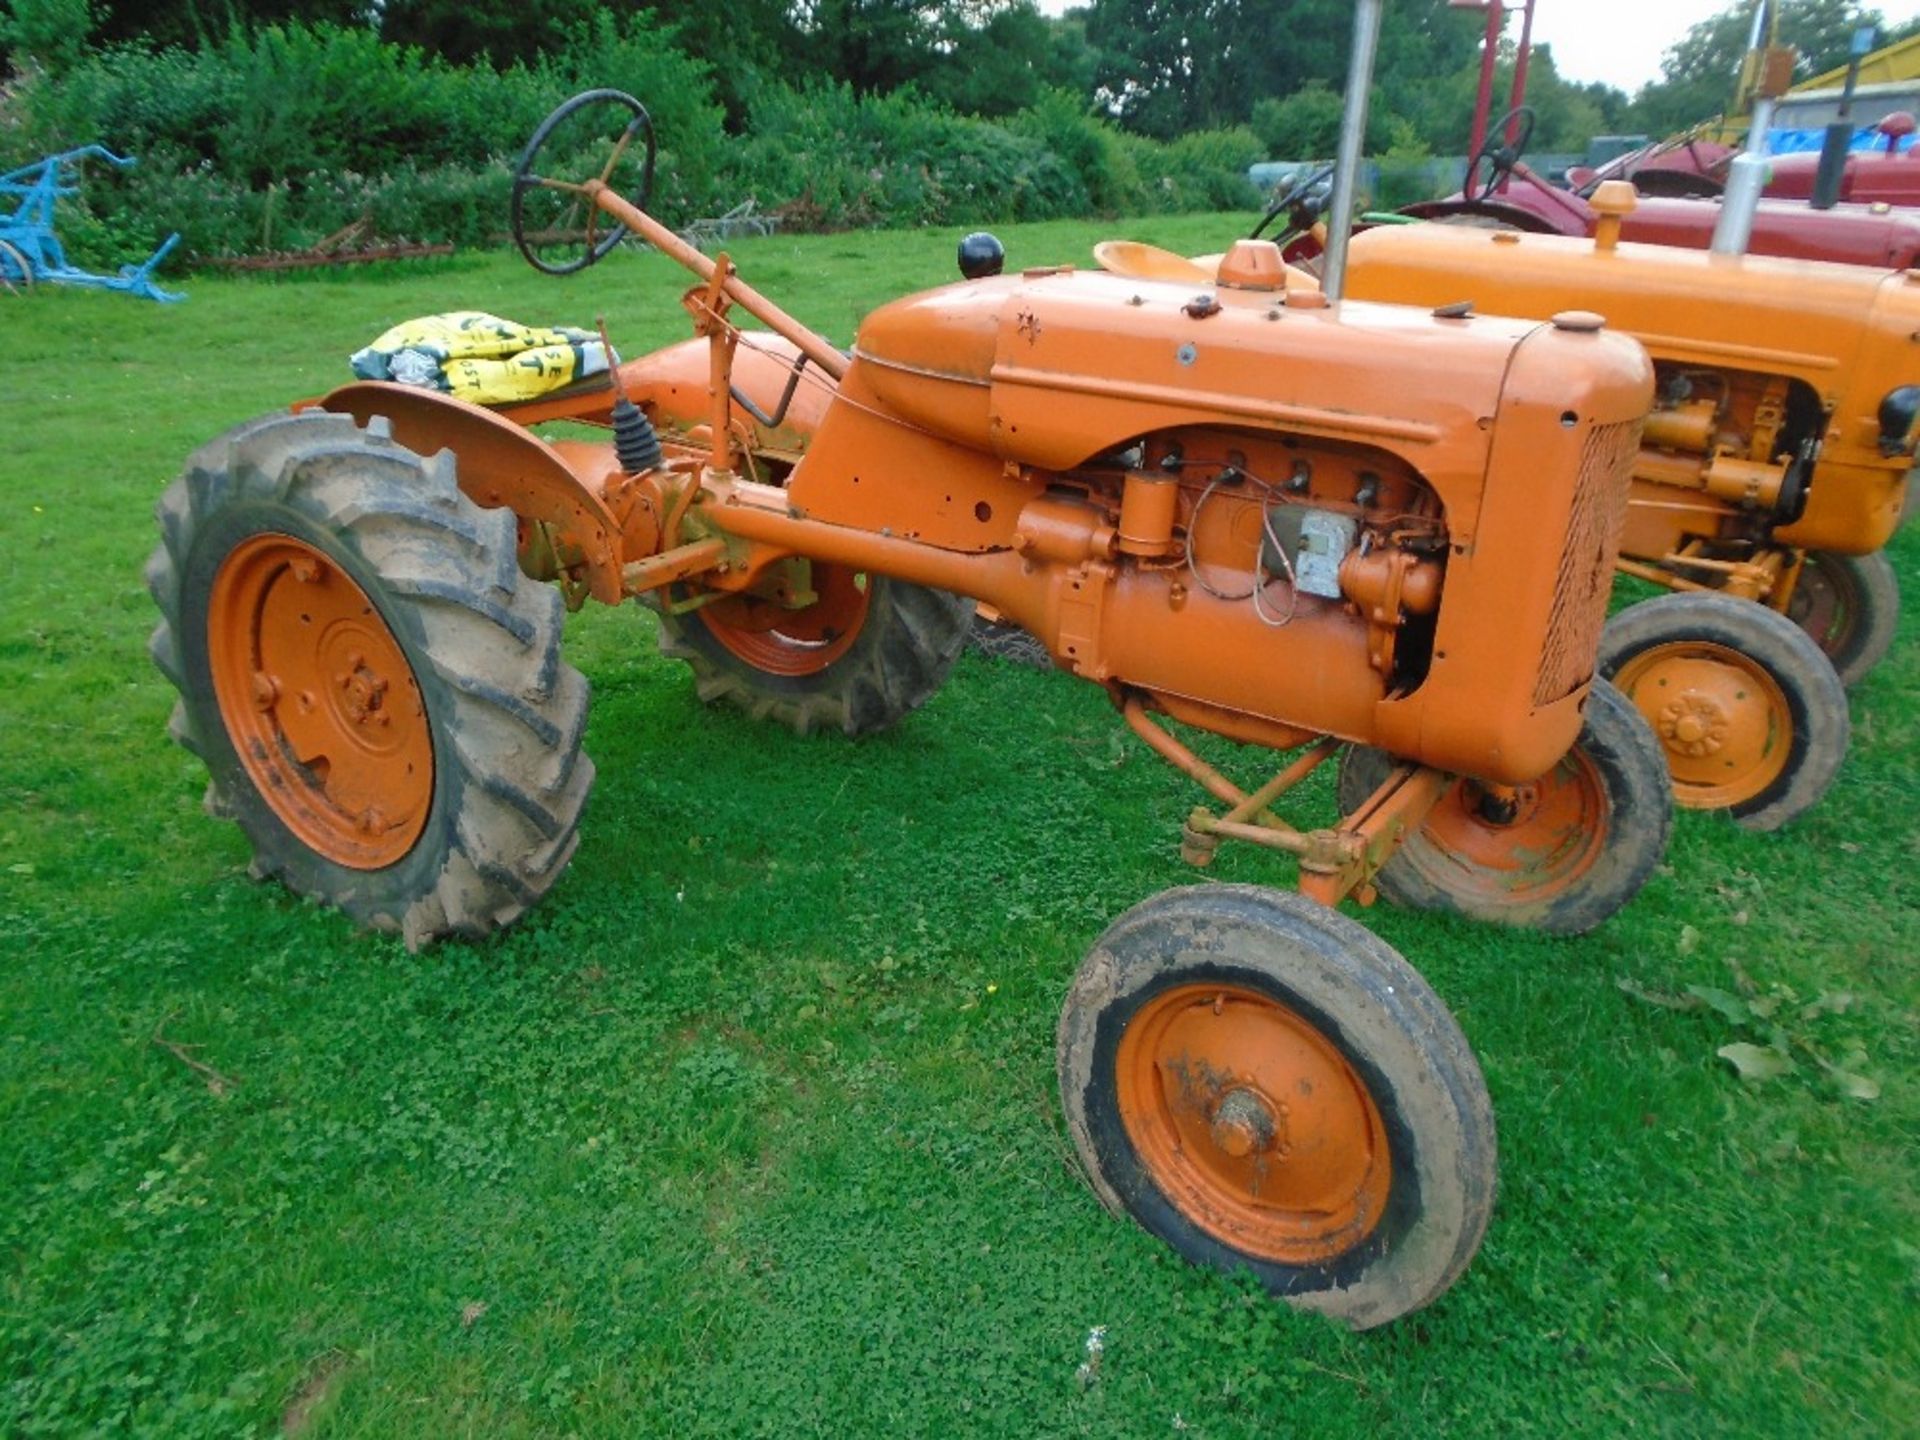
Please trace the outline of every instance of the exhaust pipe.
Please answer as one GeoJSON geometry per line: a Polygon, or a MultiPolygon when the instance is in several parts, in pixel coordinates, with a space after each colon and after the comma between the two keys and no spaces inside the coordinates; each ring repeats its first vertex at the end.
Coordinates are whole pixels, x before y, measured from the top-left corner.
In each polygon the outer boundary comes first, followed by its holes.
{"type": "Polygon", "coordinates": [[[1874,27],[1868,26],[1856,30],[1850,46],[1849,61],[1836,120],[1826,127],[1811,198],[1811,209],[1829,210],[1837,203],[1853,133],[1852,106],[1859,71],[1863,60],[1872,48],[1876,34],[1874,27]]]}
{"type": "Polygon", "coordinates": [[[1762,193],[1771,171],[1770,161],[1752,145],[1764,144],[1765,126],[1774,108],[1773,100],[1756,100],[1751,133],[1763,137],[1759,142],[1750,141],[1750,148],[1732,158],[1709,248],[1713,253],[1737,255],[1746,253],[1762,193]]]}
{"type": "Polygon", "coordinates": [[[1322,274],[1322,291],[1330,302],[1342,298],[1348,245],[1352,226],[1354,196],[1363,152],[1372,73],[1383,11],[1383,0],[1356,0],[1353,41],[1338,148],[1322,274]]]}
{"type": "Polygon", "coordinates": [[[1755,5],[1741,87],[1746,90],[1756,64],[1762,74],[1755,85],[1752,115],[1743,151],[1732,158],[1709,248],[1712,253],[1742,255],[1748,248],[1757,208],[1771,169],[1765,155],[1766,139],[1776,104],[1765,75],[1764,57],[1773,53],[1762,49],[1762,41],[1768,36],[1769,5],[1763,3],[1755,5]]]}

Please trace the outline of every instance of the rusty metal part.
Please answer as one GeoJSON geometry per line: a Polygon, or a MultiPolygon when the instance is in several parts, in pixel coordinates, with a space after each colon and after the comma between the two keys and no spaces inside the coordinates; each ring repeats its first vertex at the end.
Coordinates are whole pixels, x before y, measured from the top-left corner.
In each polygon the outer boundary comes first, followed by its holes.
{"type": "Polygon", "coordinates": [[[1309,897],[1330,906],[1351,893],[1364,904],[1374,900],[1372,877],[1388,862],[1404,838],[1419,828],[1457,780],[1431,768],[1403,764],[1394,768],[1372,795],[1334,830],[1315,832],[1318,843],[1302,858],[1300,888],[1309,897]]]}
{"type": "Polygon", "coordinates": [[[1778,610],[1790,600],[1791,586],[1782,587],[1782,578],[1797,572],[1801,553],[1780,549],[1746,550],[1743,558],[1732,559],[1706,554],[1700,541],[1694,540],[1652,562],[1621,558],[1616,567],[1622,572],[1677,590],[1710,590],[1741,599],[1763,601],[1778,610]]]}
{"type": "Polygon", "coordinates": [[[632,595],[644,594],[706,573],[727,560],[729,549],[726,540],[711,538],[693,542],[630,562],[623,567],[622,580],[626,593],[632,595]]]}
{"type": "Polygon", "coordinates": [[[437,257],[453,254],[455,247],[450,243],[368,243],[372,225],[371,217],[363,216],[304,250],[275,252],[235,257],[201,257],[197,263],[214,268],[242,271],[265,272],[393,260],[437,257]]]}
{"type": "Polygon", "coordinates": [[[208,267],[246,272],[271,272],[377,262],[452,256],[456,247],[450,243],[397,243],[337,251],[276,252],[267,254],[232,257],[204,257],[197,262],[208,267]]]}

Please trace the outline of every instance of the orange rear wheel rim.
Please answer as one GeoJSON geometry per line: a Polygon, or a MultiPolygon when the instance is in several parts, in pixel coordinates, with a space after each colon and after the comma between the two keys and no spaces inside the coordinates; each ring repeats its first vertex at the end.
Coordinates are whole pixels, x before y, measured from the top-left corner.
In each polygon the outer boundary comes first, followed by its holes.
{"type": "Polygon", "coordinates": [[[258,792],[292,833],[312,851],[345,868],[384,869],[404,857],[420,837],[430,812],[434,772],[433,741],[420,689],[403,649],[365,591],[325,553],[289,535],[261,533],[237,545],[222,562],[211,587],[207,624],[210,668],[217,704],[236,753],[258,792]]]}
{"type": "Polygon", "coordinates": [[[791,609],[759,596],[742,595],[711,603],[698,613],[710,633],[728,651],[763,673],[794,677],[818,674],[846,654],[858,637],[870,609],[869,576],[846,567],[815,564],[812,568],[812,585],[819,599],[801,609],[791,609]]]}
{"type": "Polygon", "coordinates": [[[1384,1121],[1363,1080],[1327,1037],[1303,1017],[1258,990],[1232,985],[1186,985],[1154,995],[1129,1021],[1115,1053],[1116,1091],[1121,1122],[1143,1166],[1163,1194],[1189,1222],[1241,1253],[1284,1264],[1309,1265],[1337,1258],[1365,1240],[1378,1225],[1388,1195],[1392,1170],[1384,1121]]]}
{"type": "Polygon", "coordinates": [[[1614,682],[1648,721],[1663,746],[1679,804],[1697,808],[1728,808],[1756,799],[1776,783],[1789,762],[1793,729],[1791,707],[1781,686],[1757,660],[1729,647],[1690,639],[1652,646],[1629,659],[1614,676],[1614,682]]]}
{"type": "Polygon", "coordinates": [[[1610,817],[1605,786],[1593,761],[1577,748],[1540,779],[1496,794],[1467,779],[1452,786],[1429,814],[1420,831],[1456,870],[1451,886],[1490,900],[1513,903],[1550,900],[1578,887],[1605,849],[1610,817]]]}

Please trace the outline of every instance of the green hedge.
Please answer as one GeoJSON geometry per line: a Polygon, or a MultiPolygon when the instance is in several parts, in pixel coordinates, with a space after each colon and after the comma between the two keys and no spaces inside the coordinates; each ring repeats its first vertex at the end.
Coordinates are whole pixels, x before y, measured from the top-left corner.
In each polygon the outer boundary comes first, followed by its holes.
{"type": "Polygon", "coordinates": [[[612,86],[642,97],[655,118],[662,154],[653,207],[672,223],[726,210],[749,196],[799,229],[966,223],[1254,205],[1244,170],[1262,148],[1249,130],[1206,132],[1165,145],[1126,135],[1092,117],[1078,98],[1057,92],[1001,123],[959,115],[914,92],[858,97],[844,86],[766,87],[750,106],[744,133],[728,137],[707,68],[675,47],[671,32],[643,13],[619,24],[604,15],[560,53],[506,69],[453,67],[417,49],[384,43],[368,31],[296,25],[265,27],[202,50],[117,48],[87,55],[57,81],[31,71],[0,91],[0,169],[94,140],[139,157],[139,168],[122,174],[95,167],[63,214],[62,232],[77,259],[104,264],[178,229],[189,255],[220,256],[305,247],[366,215],[380,239],[485,244],[505,229],[511,162],[542,117],[559,101],[582,88],[612,86]]]}

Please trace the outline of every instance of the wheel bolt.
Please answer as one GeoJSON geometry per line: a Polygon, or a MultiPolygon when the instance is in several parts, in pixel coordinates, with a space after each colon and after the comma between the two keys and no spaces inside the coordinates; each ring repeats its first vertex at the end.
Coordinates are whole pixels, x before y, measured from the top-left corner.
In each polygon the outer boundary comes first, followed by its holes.
{"type": "Polygon", "coordinates": [[[324,577],[324,566],[315,558],[308,556],[299,556],[290,561],[289,568],[295,579],[302,583],[316,583],[324,577]]]}
{"type": "Polygon", "coordinates": [[[278,700],[280,693],[279,682],[272,676],[264,672],[255,672],[252,678],[252,696],[256,708],[262,711],[270,709],[278,700]]]}

